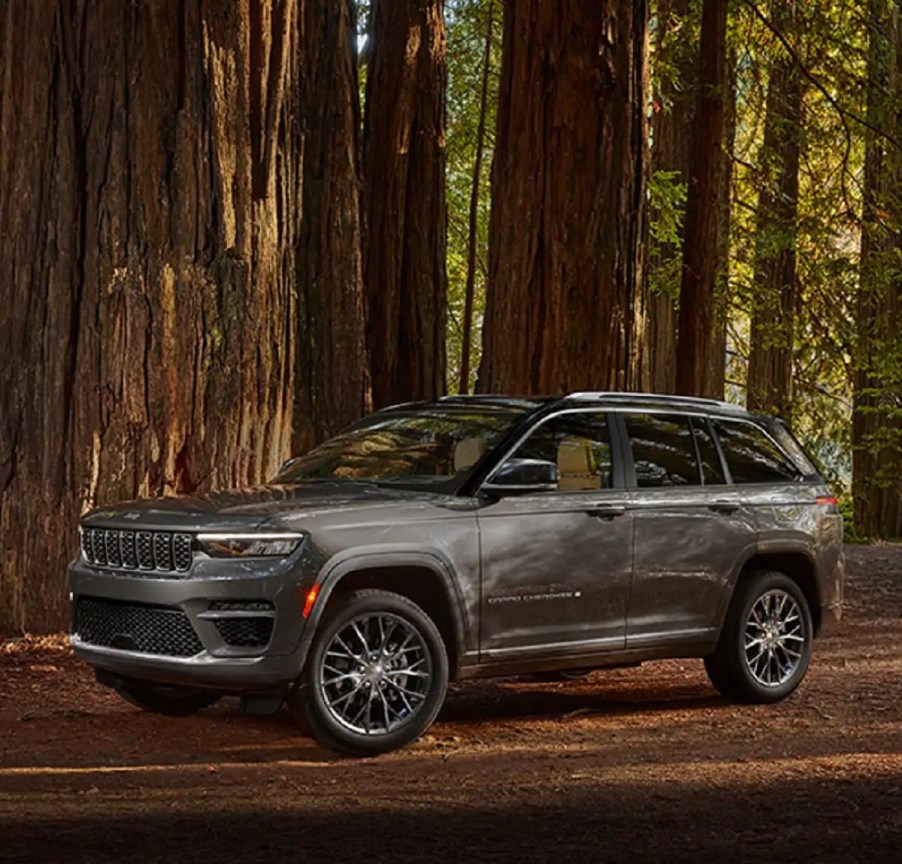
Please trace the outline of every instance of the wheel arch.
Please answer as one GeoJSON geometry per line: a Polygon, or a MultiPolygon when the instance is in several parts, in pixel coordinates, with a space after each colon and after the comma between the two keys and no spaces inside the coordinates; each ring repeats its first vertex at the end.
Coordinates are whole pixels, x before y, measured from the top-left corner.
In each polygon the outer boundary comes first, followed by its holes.
{"type": "Polygon", "coordinates": [[[334,599],[355,590],[377,588],[401,595],[420,606],[433,621],[441,634],[448,653],[449,669],[452,679],[457,677],[457,669],[466,650],[466,635],[468,631],[467,611],[458,581],[454,578],[450,565],[437,556],[428,553],[414,551],[352,555],[325,568],[316,582],[320,589],[306,626],[303,641],[302,659],[304,660],[322,617],[334,599]]]}
{"type": "Polygon", "coordinates": [[[738,573],[737,583],[755,572],[768,570],[781,572],[795,582],[804,595],[810,609],[815,635],[819,633],[822,620],[822,602],[817,573],[817,565],[813,556],[805,548],[788,548],[782,549],[758,550],[745,560],[738,573]]]}

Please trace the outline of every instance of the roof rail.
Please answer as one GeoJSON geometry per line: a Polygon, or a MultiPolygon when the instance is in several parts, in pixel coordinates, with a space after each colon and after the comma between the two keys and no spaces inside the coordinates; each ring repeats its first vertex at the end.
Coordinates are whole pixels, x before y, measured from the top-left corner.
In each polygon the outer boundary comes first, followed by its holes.
{"type": "Polygon", "coordinates": [[[676,394],[669,394],[617,391],[580,391],[567,394],[564,398],[570,400],[627,400],[657,402],[665,402],[704,405],[737,410],[743,410],[739,405],[711,398],[688,396],[676,394]]]}

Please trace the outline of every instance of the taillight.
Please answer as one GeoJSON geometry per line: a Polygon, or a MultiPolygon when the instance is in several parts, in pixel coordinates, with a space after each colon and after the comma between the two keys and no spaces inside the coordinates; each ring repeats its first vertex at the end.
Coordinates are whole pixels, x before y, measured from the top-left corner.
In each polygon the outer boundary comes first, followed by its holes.
{"type": "Polygon", "coordinates": [[[826,506],[830,512],[838,512],[839,506],[839,500],[833,496],[818,496],[816,499],[816,504],[826,506]]]}

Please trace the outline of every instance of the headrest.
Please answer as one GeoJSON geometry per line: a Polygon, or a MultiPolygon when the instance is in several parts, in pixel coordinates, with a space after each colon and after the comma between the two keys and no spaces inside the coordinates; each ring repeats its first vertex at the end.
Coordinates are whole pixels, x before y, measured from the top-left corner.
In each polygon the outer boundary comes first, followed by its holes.
{"type": "Polygon", "coordinates": [[[465,438],[458,441],[454,448],[453,463],[455,473],[463,471],[473,466],[483,455],[486,448],[484,439],[472,437],[474,438],[465,438]]]}

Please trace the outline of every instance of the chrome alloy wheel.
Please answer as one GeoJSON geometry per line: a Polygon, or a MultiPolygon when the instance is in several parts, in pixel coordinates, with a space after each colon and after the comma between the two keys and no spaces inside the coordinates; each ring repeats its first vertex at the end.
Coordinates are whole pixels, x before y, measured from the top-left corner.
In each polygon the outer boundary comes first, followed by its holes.
{"type": "Polygon", "coordinates": [[[788,592],[778,589],[773,589],[765,592],[753,603],[747,619],[744,634],[744,654],[747,667],[754,680],[766,687],[778,687],[790,679],[799,667],[807,638],[803,616],[796,600],[788,592]]]}
{"type": "Polygon", "coordinates": [[[391,733],[408,723],[424,703],[429,692],[433,673],[431,656],[424,637],[412,623],[397,615],[389,613],[371,613],[352,620],[335,633],[325,650],[319,672],[319,686],[324,704],[331,715],[339,724],[356,733],[374,736],[391,733]]]}

